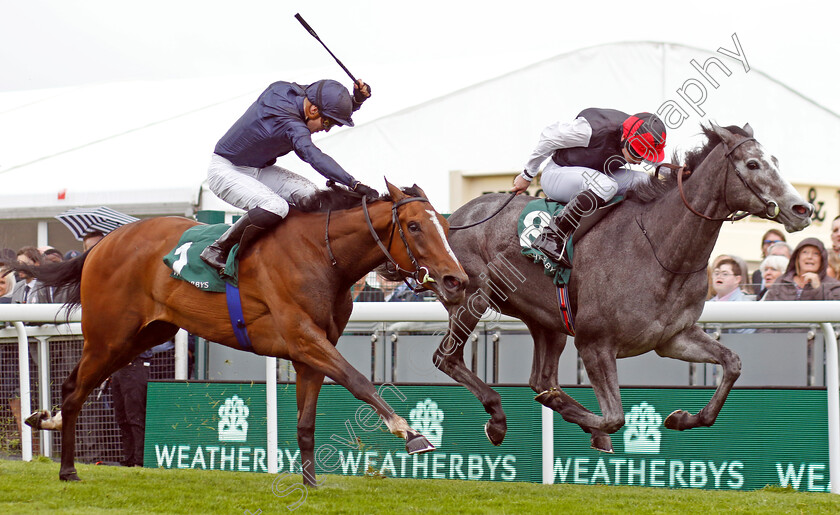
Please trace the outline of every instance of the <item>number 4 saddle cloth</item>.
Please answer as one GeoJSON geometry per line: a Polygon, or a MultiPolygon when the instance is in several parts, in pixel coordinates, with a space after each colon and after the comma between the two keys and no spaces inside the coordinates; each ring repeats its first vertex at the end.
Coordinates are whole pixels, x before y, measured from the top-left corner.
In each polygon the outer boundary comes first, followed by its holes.
{"type": "Polygon", "coordinates": [[[236,258],[239,245],[235,245],[229,253],[225,270],[222,276],[213,268],[205,263],[200,257],[201,252],[208,246],[215,242],[230,226],[226,224],[216,224],[212,225],[199,225],[186,230],[173,250],[163,258],[164,263],[172,270],[171,277],[189,282],[201,290],[211,292],[226,292],[226,282],[235,287],[237,286],[238,262],[236,258]]]}

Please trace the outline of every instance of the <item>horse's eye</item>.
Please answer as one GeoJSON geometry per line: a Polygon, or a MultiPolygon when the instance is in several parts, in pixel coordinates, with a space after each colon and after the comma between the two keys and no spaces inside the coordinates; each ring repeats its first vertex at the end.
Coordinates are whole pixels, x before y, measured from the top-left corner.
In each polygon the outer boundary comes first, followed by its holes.
{"type": "Polygon", "coordinates": [[[751,160],[746,163],[747,168],[750,170],[758,170],[760,167],[760,163],[755,160],[751,160]]]}
{"type": "Polygon", "coordinates": [[[419,223],[414,221],[410,221],[407,225],[409,231],[412,232],[418,232],[422,229],[419,223]]]}

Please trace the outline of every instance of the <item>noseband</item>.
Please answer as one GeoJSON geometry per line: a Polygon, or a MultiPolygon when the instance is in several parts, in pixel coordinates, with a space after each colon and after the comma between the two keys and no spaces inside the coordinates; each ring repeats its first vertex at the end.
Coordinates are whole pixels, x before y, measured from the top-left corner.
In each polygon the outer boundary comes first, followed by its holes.
{"type": "MultiPolygon", "coordinates": [[[[750,137],[742,140],[730,149],[725,142],[720,142],[723,144],[726,151],[725,155],[736,175],[752,194],[764,204],[765,208],[765,213],[768,218],[773,219],[777,217],[779,213],[779,207],[777,203],[772,200],[768,201],[749,184],[744,178],[740,172],[731,154],[739,147],[745,143],[750,142],[756,142],[754,138],[750,137]]],[[[682,199],[687,208],[696,215],[710,221],[737,221],[749,216],[750,212],[744,212],[738,215],[734,214],[723,218],[712,218],[696,210],[691,206],[686,197],[683,186],[683,172],[681,168],[677,171],[677,176],[678,188],[682,199]]],[[[735,212],[729,207],[726,194],[728,189],[729,166],[728,165],[724,181],[724,204],[730,213],[735,212]]]]}

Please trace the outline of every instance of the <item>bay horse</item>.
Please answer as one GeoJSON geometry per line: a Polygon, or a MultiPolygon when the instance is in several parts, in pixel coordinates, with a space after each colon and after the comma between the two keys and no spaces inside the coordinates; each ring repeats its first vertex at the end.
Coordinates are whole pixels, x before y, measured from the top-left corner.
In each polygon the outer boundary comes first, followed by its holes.
{"type": "Polygon", "coordinates": [[[499,394],[478,378],[464,363],[464,344],[487,308],[523,320],[533,337],[534,351],[529,385],[538,395],[535,399],[591,434],[592,448],[612,453],[610,435],[625,425],[615,360],[654,351],[661,356],[685,361],[720,364],[724,375],[707,405],[696,415],[678,409],[663,422],[666,428],[681,430],[713,424],[740,372],[740,357],[704,333],[696,323],[702,311],[707,289],[707,264],[724,220],[738,210],[780,222],[791,232],[808,227],[813,209],[780,174],[777,161],[755,140],[751,127],[702,127],[707,144],[686,154],[686,169],[693,171],[683,186],[683,171],[669,173],[661,179],[652,176],[610,211],[575,244],[568,296],[574,320],[574,340],[603,415],[593,414],[558,387],[558,362],[571,330],[566,329],[558,305],[558,289],[533,260],[522,255],[516,230],[519,214],[532,197],[520,195],[488,222],[459,230],[453,230],[497,211],[509,195],[487,194],[469,202],[449,216],[452,247],[470,278],[465,298],[456,302],[442,299],[449,312],[449,327],[433,358],[436,367],[469,389],[480,401],[491,418],[485,425],[485,433],[493,445],[501,445],[507,428],[499,394]]]}
{"type": "MultiPolygon", "coordinates": [[[[317,400],[324,376],[328,376],[375,410],[391,433],[405,439],[409,454],[435,449],[379,396],[371,382],[343,358],[335,347],[353,309],[351,286],[388,257],[405,275],[411,275],[435,291],[439,297],[455,304],[464,296],[467,277],[447,242],[448,225],[417,186],[400,190],[386,181],[389,194],[366,205],[361,197],[342,190],[324,190],[292,210],[282,224],[241,251],[238,278],[244,316],[254,353],[291,360],[297,372],[298,437],[304,483],[315,486],[314,432],[317,400]]],[[[172,278],[162,258],[175,247],[184,231],[198,223],[178,216],[147,219],[120,227],[82,256],[62,264],[34,268],[32,272],[47,285],[71,288],[71,304],[81,305],[84,343],[81,359],[62,386],[62,410],[51,418],[48,412],[35,412],[28,420],[36,429],[60,429],[63,443],[59,476],[61,480],[79,480],[74,463],[76,417],[92,389],[143,351],[171,339],[180,327],[207,340],[240,349],[229,319],[224,293],[206,293],[184,281],[172,278]]]]}

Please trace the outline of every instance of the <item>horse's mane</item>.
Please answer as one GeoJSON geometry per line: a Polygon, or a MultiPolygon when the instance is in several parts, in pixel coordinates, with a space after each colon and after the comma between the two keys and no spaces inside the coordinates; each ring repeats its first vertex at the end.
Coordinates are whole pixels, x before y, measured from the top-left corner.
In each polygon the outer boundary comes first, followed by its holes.
{"type": "MultiPolygon", "coordinates": [[[[328,210],[342,210],[360,206],[361,200],[358,195],[345,189],[336,187],[324,190],[319,190],[313,194],[303,199],[293,207],[302,212],[324,212],[328,210]]],[[[423,196],[418,187],[415,185],[410,187],[402,188],[401,191],[410,196],[423,196]]],[[[381,194],[376,200],[391,201],[390,194],[381,194]]]]}
{"type": "MultiPolygon", "coordinates": [[[[642,181],[627,192],[627,200],[635,200],[643,203],[647,203],[656,200],[677,186],[677,178],[676,174],[663,168],[658,179],[655,175],[649,175],[646,181],[642,181]]],[[[690,171],[696,170],[717,145],[722,141],[721,137],[709,126],[700,125],[701,129],[707,140],[706,143],[691,150],[687,151],[682,161],[690,171]]],[[[724,128],[735,134],[750,137],[748,133],[740,127],[732,125],[724,128]]],[[[682,163],[676,151],[672,155],[671,164],[677,165],[682,163]]]]}

